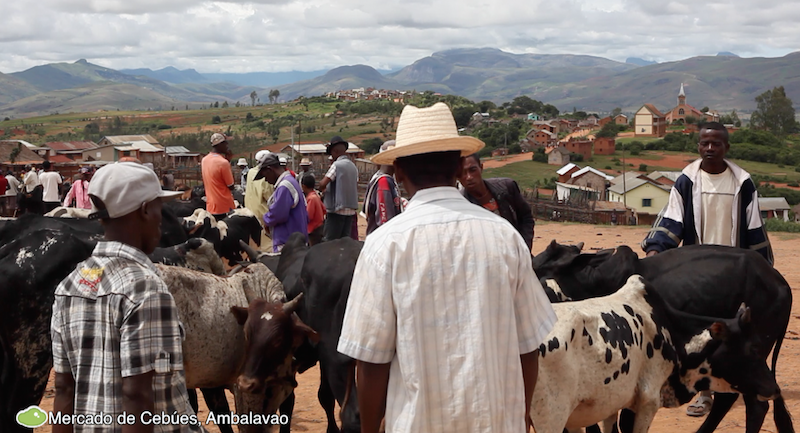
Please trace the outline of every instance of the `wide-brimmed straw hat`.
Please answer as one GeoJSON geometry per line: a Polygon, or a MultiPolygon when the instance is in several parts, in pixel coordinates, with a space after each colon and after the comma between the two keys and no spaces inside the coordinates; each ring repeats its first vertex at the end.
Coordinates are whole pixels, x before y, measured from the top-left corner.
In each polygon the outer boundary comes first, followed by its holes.
{"type": "Polygon", "coordinates": [[[475,137],[459,135],[452,113],[446,104],[439,102],[428,108],[419,108],[409,105],[404,107],[398,123],[395,146],[372,157],[372,161],[377,164],[386,165],[392,164],[396,158],[426,153],[450,151],[461,151],[461,156],[467,156],[477,152],[485,146],[483,142],[475,137]]]}

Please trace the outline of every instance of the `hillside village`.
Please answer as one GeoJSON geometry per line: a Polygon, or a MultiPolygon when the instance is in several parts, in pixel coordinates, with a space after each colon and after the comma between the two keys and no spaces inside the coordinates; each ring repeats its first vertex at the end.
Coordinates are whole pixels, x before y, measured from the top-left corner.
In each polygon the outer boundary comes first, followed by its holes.
{"type": "MultiPolygon", "coordinates": [[[[550,166],[540,177],[553,180],[534,187],[529,193],[540,218],[561,218],[623,224],[651,224],[664,205],[678,172],[666,170],[647,170],[646,164],[630,168],[619,162],[620,152],[637,153],[654,140],[671,143],[681,137],[684,151],[702,122],[732,118],[705,107],[700,110],[689,104],[685,88],[682,84],[676,91],[676,105],[663,111],[645,100],[636,112],[624,113],[618,109],[604,115],[583,112],[561,113],[554,107],[523,97],[499,106],[485,100],[477,104],[464,98],[429,91],[423,92],[392,90],[368,87],[336,91],[319,98],[300,98],[287,105],[256,107],[255,115],[214,115],[211,125],[198,127],[199,134],[188,133],[189,128],[153,123],[148,134],[104,134],[95,140],[79,139],[81,135],[61,134],[35,137],[30,126],[0,129],[0,169],[18,171],[27,164],[38,164],[48,159],[65,176],[71,176],[83,165],[99,166],[129,156],[152,164],[158,172],[169,170],[189,185],[200,181],[198,163],[206,152],[202,143],[208,134],[227,128],[237,154],[252,164],[252,154],[261,148],[282,154],[295,169],[301,158],[309,159],[317,171],[325,171],[330,163],[324,153],[326,128],[344,135],[350,127],[353,134],[348,154],[356,161],[365,183],[376,168],[367,158],[382,141],[393,138],[394,118],[404,104],[427,105],[441,99],[453,106],[460,133],[478,136],[487,143],[481,157],[501,160],[516,154],[530,155],[527,160],[550,166]],[[317,116],[302,115],[277,117],[277,113],[293,107],[308,110],[312,103],[323,109],[317,116]],[[369,127],[380,120],[380,132],[369,127]]],[[[793,197],[764,197],[765,217],[789,220],[790,203],[798,201],[793,197]]],[[[212,108],[209,113],[243,112],[248,107],[212,108]]],[[[108,123],[125,125],[127,121],[106,117],[108,123]]],[[[730,122],[726,127],[733,133],[741,128],[730,122]]],[[[154,113],[148,117],[158,119],[169,114],[154,113]]],[[[134,122],[128,129],[135,132],[137,128],[134,122]]]]}

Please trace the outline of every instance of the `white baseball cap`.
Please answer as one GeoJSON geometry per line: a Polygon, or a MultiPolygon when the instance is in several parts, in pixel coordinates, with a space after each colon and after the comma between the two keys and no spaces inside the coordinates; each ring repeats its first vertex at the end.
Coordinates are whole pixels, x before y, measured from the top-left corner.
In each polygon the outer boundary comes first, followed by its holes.
{"type": "Polygon", "coordinates": [[[257,152],[256,151],[255,158],[257,165],[261,163],[264,159],[265,157],[271,153],[269,150],[261,150],[257,152]]]}
{"type": "Polygon", "coordinates": [[[240,158],[237,163],[238,166],[247,166],[248,164],[246,159],[244,158],[240,158]]]}
{"type": "Polygon", "coordinates": [[[96,171],[89,186],[88,194],[97,198],[105,205],[105,210],[100,210],[93,206],[93,212],[89,215],[89,219],[108,218],[117,218],[128,214],[140,208],[144,203],[148,203],[156,199],[168,200],[176,198],[181,195],[183,191],[165,191],[161,189],[160,183],[155,172],[141,164],[130,162],[119,162],[106,165],[96,171]]]}
{"type": "Polygon", "coordinates": [[[212,146],[215,146],[223,142],[227,141],[227,139],[224,134],[219,133],[215,133],[211,136],[210,141],[212,146]]]}

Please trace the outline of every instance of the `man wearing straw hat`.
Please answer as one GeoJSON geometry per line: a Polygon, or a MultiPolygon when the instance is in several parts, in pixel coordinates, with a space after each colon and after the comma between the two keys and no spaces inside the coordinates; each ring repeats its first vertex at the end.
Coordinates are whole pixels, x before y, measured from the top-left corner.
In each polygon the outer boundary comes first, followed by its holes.
{"type": "Polygon", "coordinates": [[[538,369],[538,349],[557,319],[530,265],[530,253],[522,237],[510,223],[491,212],[468,202],[454,186],[462,167],[462,156],[473,154],[485,146],[478,138],[458,136],[452,114],[445,104],[438,103],[429,108],[405,107],[399,121],[395,146],[373,157],[375,164],[393,164],[396,178],[412,197],[405,211],[368,236],[356,265],[337,351],[357,360],[356,381],[363,433],[376,433],[385,414],[386,432],[459,432],[524,432],[538,369]]]}

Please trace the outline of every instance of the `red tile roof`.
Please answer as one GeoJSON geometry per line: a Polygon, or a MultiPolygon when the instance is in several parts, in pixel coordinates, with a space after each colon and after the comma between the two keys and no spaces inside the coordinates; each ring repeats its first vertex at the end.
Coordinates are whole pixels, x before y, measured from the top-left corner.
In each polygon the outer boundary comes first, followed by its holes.
{"type": "Polygon", "coordinates": [[[653,104],[647,103],[643,105],[654,115],[658,117],[665,117],[664,114],[659,111],[653,104]]]}

